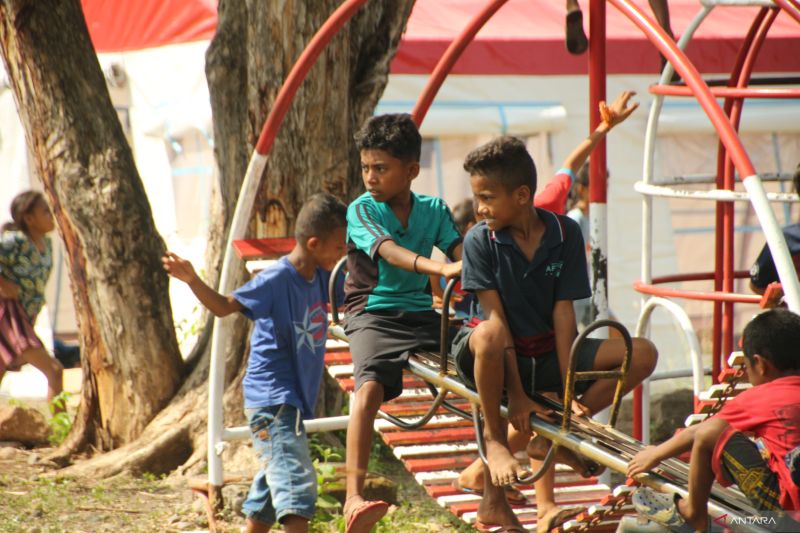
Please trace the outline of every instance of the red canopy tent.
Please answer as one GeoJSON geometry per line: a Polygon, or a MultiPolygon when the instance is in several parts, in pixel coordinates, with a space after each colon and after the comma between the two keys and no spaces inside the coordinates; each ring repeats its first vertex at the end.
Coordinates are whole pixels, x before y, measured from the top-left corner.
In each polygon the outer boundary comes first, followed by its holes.
{"type": "MultiPolygon", "coordinates": [[[[523,75],[579,75],[587,72],[587,56],[570,56],[564,48],[564,3],[550,0],[510,0],[484,27],[456,65],[454,74],[523,75]]],[[[91,35],[98,52],[126,51],[213,38],[216,24],[216,0],[139,0],[135,2],[118,2],[110,0],[82,0],[91,35]]],[[[395,74],[428,74],[447,46],[486,0],[417,0],[392,68],[395,74]]],[[[739,45],[748,28],[757,8],[716,8],[701,27],[689,47],[689,54],[701,72],[729,72],[739,45]]],[[[653,47],[633,25],[614,8],[608,7],[608,73],[613,74],[653,73],[659,68],[659,58],[653,47]]],[[[781,14],[770,31],[770,39],[765,43],[756,68],[758,72],[800,72],[800,27],[785,14],[781,14]]],[[[700,9],[699,0],[670,0],[672,27],[679,33],[700,9]]],[[[639,4],[646,7],[647,1],[639,0],[639,4]]]]}

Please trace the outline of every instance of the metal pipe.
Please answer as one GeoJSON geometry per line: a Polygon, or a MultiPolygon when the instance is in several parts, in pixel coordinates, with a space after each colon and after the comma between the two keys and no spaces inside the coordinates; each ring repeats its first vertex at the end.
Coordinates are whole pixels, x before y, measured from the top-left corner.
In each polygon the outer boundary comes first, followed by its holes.
{"type": "MultiPolygon", "coordinates": [[[[741,63],[741,67],[738,74],[732,73],[732,77],[737,76],[735,84],[738,89],[747,88],[755,63],[768,32],[779,12],[777,9],[762,8],[752,26],[746,42],[742,45],[742,49],[747,51],[741,63]],[[751,31],[757,27],[756,32],[751,31]]],[[[724,225],[723,292],[733,292],[734,283],[732,275],[734,268],[734,227],[735,223],[733,205],[727,204],[724,208],[724,225]]],[[[734,323],[734,315],[733,302],[726,302],[723,306],[722,351],[721,363],[715,360],[714,375],[718,375],[721,366],[727,367],[727,357],[733,349],[734,323]]],[[[732,126],[738,134],[744,103],[742,99],[735,99],[730,106],[729,119],[732,126]]],[[[725,188],[730,190],[734,189],[734,166],[726,152],[724,174],[725,188]]]]}
{"type": "MultiPolygon", "coordinates": [[[[682,77],[695,93],[699,103],[713,124],[726,148],[740,176],[749,176],[744,179],[746,190],[751,193],[754,207],[764,230],[779,273],[790,309],[800,313],[800,284],[797,279],[781,232],[774,215],[769,208],[763,186],[744,147],[708,88],[703,82],[699,73],[684,54],[675,45],[666,33],[651,18],[647,16],[630,0],[609,0],[613,5],[638,26],[668,60],[673,63],[682,77]]],[[[797,6],[797,2],[791,2],[791,6],[797,6]]],[[[776,0],[785,3],[789,0],[776,0]]]]}
{"type": "MultiPolygon", "coordinates": [[[[724,291],[726,284],[726,255],[730,248],[727,228],[732,226],[731,218],[732,208],[718,203],[715,208],[715,269],[716,273],[714,287],[715,291],[724,291]]],[[[717,383],[724,351],[726,332],[730,329],[727,324],[728,307],[719,302],[715,302],[713,306],[712,371],[712,383],[717,383]]],[[[761,9],[753,21],[743,42],[740,47],[737,57],[728,80],[727,86],[735,86],[737,77],[743,67],[757,30],[766,14],[766,9],[761,9]]],[[[726,190],[733,190],[726,172],[729,155],[724,144],[720,141],[718,145],[717,156],[716,183],[717,189],[726,190]]],[[[733,99],[727,98],[724,103],[724,114],[729,117],[733,106],[733,99]]]]}
{"type": "MultiPolygon", "coordinates": [[[[349,423],[349,415],[330,417],[307,420],[303,421],[304,426],[307,433],[334,431],[346,429],[349,423]]],[[[224,441],[242,440],[250,438],[251,433],[248,425],[228,428],[223,431],[223,437],[224,441]]]]}
{"type": "MultiPolygon", "coordinates": [[[[657,135],[658,122],[663,105],[664,96],[656,93],[650,109],[645,136],[645,140],[643,164],[643,178],[644,184],[649,186],[653,180],[655,155],[655,146],[657,135]]],[[[652,276],[652,196],[643,192],[642,213],[642,245],[641,278],[643,283],[650,284],[652,276]]],[[[650,404],[649,406],[650,390],[649,383],[635,387],[633,393],[633,432],[636,438],[649,440],[649,423],[646,428],[642,420],[649,420],[650,404]]],[[[711,7],[703,7],[695,17],[691,20],[677,44],[679,49],[684,50],[699,27],[711,11],[711,7]]],[[[666,61],[659,82],[662,86],[668,84],[673,75],[674,69],[671,63],[666,61]]],[[[646,301],[644,295],[641,300],[642,309],[646,301]]]]}
{"type": "MultiPolygon", "coordinates": [[[[633,185],[635,190],[645,195],[660,197],[682,198],[696,200],[708,200],[720,202],[751,201],[751,195],[747,192],[733,191],[722,189],[716,189],[703,191],[697,190],[673,189],[675,188],[654,185],[641,182],[637,182],[633,185]]],[[[798,201],[798,196],[793,193],[767,193],[765,197],[767,201],[775,202],[794,203],[798,201]]]]}
{"type": "Polygon", "coordinates": [[[437,63],[430,77],[411,112],[412,118],[417,126],[421,125],[435,97],[447,76],[468,45],[473,41],[477,33],[507,0],[492,0],[485,5],[470,21],[457,37],[453,40],[437,63]]]}
{"type": "Polygon", "coordinates": [[[460,278],[453,278],[447,284],[443,294],[442,303],[442,308],[440,330],[440,373],[446,376],[448,369],[449,339],[449,309],[451,296],[455,286],[460,278]]]}
{"type": "MultiPolygon", "coordinates": [[[[652,285],[689,281],[705,281],[714,279],[714,272],[705,272],[701,273],[696,273],[680,274],[656,277],[652,279],[652,285]]],[[[736,278],[749,278],[749,271],[745,270],[735,271],[733,276],[736,278]]]]}
{"type": "Polygon", "coordinates": [[[719,291],[713,291],[709,292],[701,291],[693,291],[660,287],[649,284],[646,284],[636,281],[633,286],[634,290],[643,294],[665,297],[680,298],[703,301],[716,302],[724,302],[729,301],[741,303],[745,303],[758,304],[762,298],[757,295],[746,295],[735,293],[727,293],[719,291]]]}
{"type": "Polygon", "coordinates": [[[773,0],[775,4],[782,8],[785,12],[799,23],[800,23],[800,4],[795,0],[773,0]]]}
{"type": "MultiPolygon", "coordinates": [[[[590,159],[589,202],[591,264],[592,274],[592,295],[591,302],[593,318],[604,319],[609,318],[608,286],[607,200],[607,156],[605,139],[600,139],[593,151],[590,159]]],[[[589,127],[592,132],[599,126],[602,120],[599,110],[599,103],[606,100],[606,0],[590,0],[589,35],[589,127]]]]}
{"type": "Polygon", "coordinates": [[[347,257],[345,256],[338,261],[331,272],[329,280],[328,293],[329,301],[331,309],[332,324],[340,324],[338,309],[340,303],[336,301],[336,280],[343,269],[346,265],[347,261],[347,257]]]}
{"type": "MultiPolygon", "coordinates": [[[[645,304],[635,330],[635,337],[644,336],[646,332],[653,312],[657,307],[661,307],[671,314],[681,328],[688,346],[693,388],[693,396],[695,400],[703,389],[705,370],[703,366],[701,347],[692,323],[685,310],[674,302],[660,297],[651,297],[645,304]]],[[[642,441],[649,444],[649,408],[648,415],[643,421],[642,441]]],[[[651,381],[656,380],[654,375],[645,380],[648,387],[651,381]]]]}
{"type": "MultiPolygon", "coordinates": [[[[747,98],[770,99],[796,99],[800,98],[800,89],[783,89],[767,88],[757,89],[745,87],[709,87],[711,93],[718,98],[727,98],[742,99],[747,98]]],[[[689,87],[672,85],[651,85],[648,90],[652,94],[656,94],[665,96],[688,97],[694,96],[689,87]]]]}

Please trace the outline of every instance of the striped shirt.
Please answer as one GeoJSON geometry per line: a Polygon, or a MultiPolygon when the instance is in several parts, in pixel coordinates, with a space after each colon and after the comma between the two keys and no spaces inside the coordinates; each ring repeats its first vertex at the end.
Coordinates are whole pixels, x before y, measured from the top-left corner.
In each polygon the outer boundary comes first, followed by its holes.
{"type": "Polygon", "coordinates": [[[378,253],[379,244],[391,239],[398,245],[424,257],[430,257],[434,246],[449,256],[457,245],[461,242],[461,238],[448,207],[441,199],[412,193],[412,208],[405,229],[386,203],[376,201],[366,192],[350,204],[347,215],[348,278],[345,285],[345,302],[348,313],[386,309],[413,311],[431,310],[432,301],[428,276],[407,271],[389,265],[378,253]]]}

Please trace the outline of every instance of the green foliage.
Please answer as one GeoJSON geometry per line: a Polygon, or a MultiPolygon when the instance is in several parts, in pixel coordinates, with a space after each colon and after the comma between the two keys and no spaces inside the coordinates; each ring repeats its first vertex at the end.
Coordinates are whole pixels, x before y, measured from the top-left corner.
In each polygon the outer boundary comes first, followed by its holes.
{"type": "Polygon", "coordinates": [[[63,391],[50,401],[48,406],[52,416],[49,421],[50,431],[49,441],[52,445],[57,446],[61,444],[66,438],[72,427],[73,419],[68,412],[66,404],[71,396],[69,392],[63,391]]]}
{"type": "Polygon", "coordinates": [[[341,450],[321,443],[313,434],[309,442],[317,479],[318,495],[316,504],[317,510],[316,520],[325,523],[332,523],[341,518],[338,514],[341,504],[336,498],[327,492],[340,483],[336,470],[336,465],[332,462],[340,462],[343,458],[341,450]]]}
{"type": "MultiPolygon", "coordinates": [[[[202,331],[202,306],[198,304],[193,307],[188,316],[179,321],[175,327],[176,338],[179,344],[182,349],[188,349],[189,343],[195,341],[202,331]]],[[[202,277],[202,271],[198,275],[202,277]]]]}

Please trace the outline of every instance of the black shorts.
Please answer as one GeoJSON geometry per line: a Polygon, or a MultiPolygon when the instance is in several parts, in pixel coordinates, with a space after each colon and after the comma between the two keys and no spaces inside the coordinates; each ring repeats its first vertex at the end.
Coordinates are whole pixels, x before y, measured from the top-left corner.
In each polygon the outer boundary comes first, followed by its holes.
{"type": "Polygon", "coordinates": [[[347,319],[345,326],[345,331],[348,337],[354,366],[355,390],[368,381],[378,381],[384,388],[384,402],[397,397],[402,393],[402,373],[407,364],[409,354],[418,350],[431,350],[438,351],[440,342],[441,315],[433,310],[429,311],[415,312],[391,310],[378,310],[361,313],[347,319]]]}
{"type": "MultiPolygon", "coordinates": [[[[537,358],[523,357],[517,356],[517,364],[523,388],[529,395],[535,392],[555,392],[563,396],[563,387],[561,373],[556,352],[551,352],[537,358]]],[[[452,344],[451,351],[455,357],[457,371],[462,380],[469,386],[475,389],[474,372],[474,357],[469,349],[468,342],[474,328],[464,327],[456,335],[452,344]]],[[[580,372],[592,370],[598,349],[604,340],[589,338],[583,344],[577,355],[578,359],[576,370],[580,372]]],[[[578,381],[575,386],[576,395],[583,394],[595,381],[578,381]]]]}
{"type": "Polygon", "coordinates": [[[768,466],[755,443],[742,433],[737,431],[729,425],[719,438],[713,453],[712,469],[718,482],[725,487],[735,483],[758,511],[780,511],[780,497],[781,491],[778,477],[768,466]]]}

